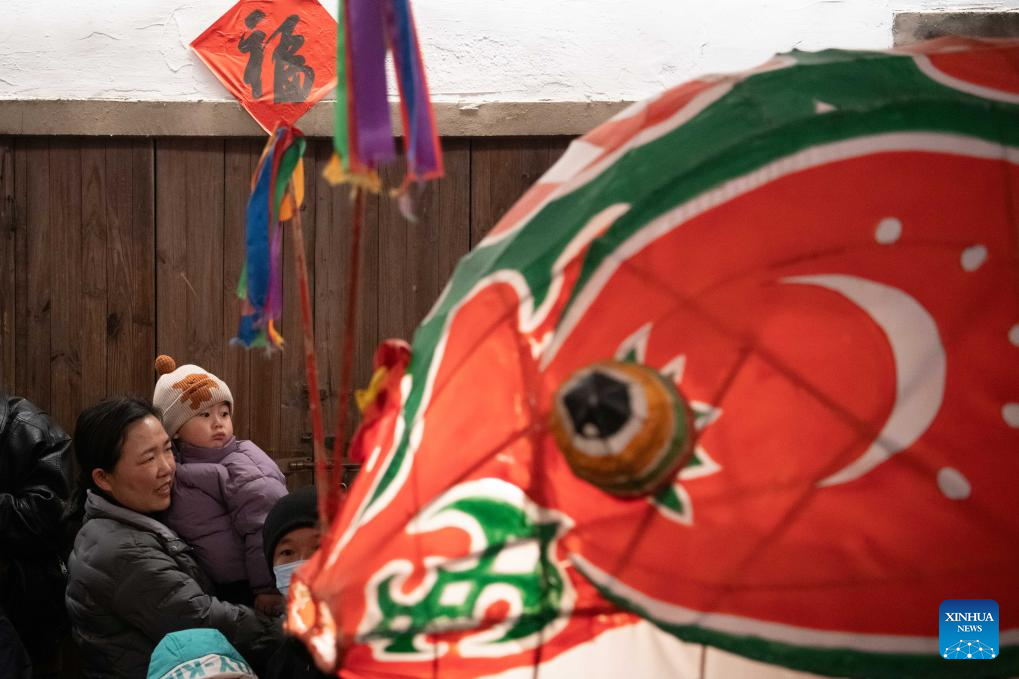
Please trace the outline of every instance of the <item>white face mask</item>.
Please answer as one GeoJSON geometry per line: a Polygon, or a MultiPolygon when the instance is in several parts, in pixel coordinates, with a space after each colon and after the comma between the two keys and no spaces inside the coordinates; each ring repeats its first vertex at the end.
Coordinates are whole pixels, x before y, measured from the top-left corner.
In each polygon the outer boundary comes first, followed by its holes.
{"type": "Polygon", "coordinates": [[[281,595],[286,597],[293,574],[296,570],[306,562],[306,560],[300,560],[285,564],[274,566],[273,569],[275,576],[277,588],[281,595]]]}

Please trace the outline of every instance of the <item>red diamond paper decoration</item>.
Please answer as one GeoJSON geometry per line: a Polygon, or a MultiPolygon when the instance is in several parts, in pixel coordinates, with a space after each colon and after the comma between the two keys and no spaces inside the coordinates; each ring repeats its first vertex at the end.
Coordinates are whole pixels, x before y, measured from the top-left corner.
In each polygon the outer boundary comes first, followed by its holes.
{"type": "Polygon", "coordinates": [[[241,0],[191,43],[192,48],[241,104],[268,133],[279,123],[292,125],[336,85],[335,63],[337,23],[317,0],[241,0]]]}

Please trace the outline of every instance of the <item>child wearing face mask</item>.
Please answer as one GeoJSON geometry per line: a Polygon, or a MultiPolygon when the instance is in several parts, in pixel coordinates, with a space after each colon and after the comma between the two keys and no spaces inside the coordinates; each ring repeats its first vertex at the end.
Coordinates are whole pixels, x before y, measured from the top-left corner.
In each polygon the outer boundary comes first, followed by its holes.
{"type": "Polygon", "coordinates": [[[233,398],[228,386],[214,375],[195,365],[177,366],[171,357],[161,354],[154,363],[159,376],[153,395],[153,404],[162,411],[164,428],[173,441],[177,459],[177,469],[170,507],[163,521],[193,547],[197,561],[215,583],[218,597],[237,604],[252,605],[265,615],[272,615],[283,606],[283,599],[276,589],[272,572],[265,562],[262,540],[262,528],[268,512],[276,502],[287,494],[284,477],[273,460],[254,443],[234,437],[232,420],[233,398]]]}
{"type": "Polygon", "coordinates": [[[262,529],[264,558],[274,574],[277,589],[285,599],[293,573],[318,549],[320,541],[317,495],[314,487],[303,487],[278,500],[267,515],[262,529]]]}
{"type": "MultiPolygon", "coordinates": [[[[319,547],[320,537],[318,518],[317,495],[313,486],[297,490],[277,502],[267,516],[263,530],[264,557],[273,570],[278,591],[286,598],[294,572],[310,558],[319,547]]],[[[305,646],[296,638],[288,637],[270,660],[264,679],[320,679],[328,676],[318,670],[305,646]]]]}

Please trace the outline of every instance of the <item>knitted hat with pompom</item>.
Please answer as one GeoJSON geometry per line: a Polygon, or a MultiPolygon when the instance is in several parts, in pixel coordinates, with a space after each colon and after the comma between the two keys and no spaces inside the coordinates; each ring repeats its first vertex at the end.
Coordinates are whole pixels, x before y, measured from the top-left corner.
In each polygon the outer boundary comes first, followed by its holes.
{"type": "Polygon", "coordinates": [[[233,406],[233,399],[229,387],[220,379],[196,365],[184,365],[178,368],[171,356],[161,355],[155,359],[155,367],[160,376],[157,381],[152,398],[153,404],[163,412],[163,424],[169,436],[173,437],[188,420],[208,408],[220,402],[226,402],[233,406]]]}

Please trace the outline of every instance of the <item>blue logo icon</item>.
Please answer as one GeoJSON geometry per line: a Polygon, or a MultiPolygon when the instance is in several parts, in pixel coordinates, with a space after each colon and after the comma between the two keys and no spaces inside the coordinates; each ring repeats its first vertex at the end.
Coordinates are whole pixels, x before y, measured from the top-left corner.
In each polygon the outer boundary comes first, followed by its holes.
{"type": "Polygon", "coordinates": [[[950,599],[942,602],[939,611],[939,651],[944,659],[992,659],[998,656],[999,649],[999,605],[992,599],[950,599]]]}

